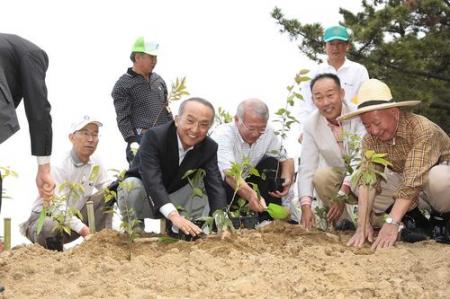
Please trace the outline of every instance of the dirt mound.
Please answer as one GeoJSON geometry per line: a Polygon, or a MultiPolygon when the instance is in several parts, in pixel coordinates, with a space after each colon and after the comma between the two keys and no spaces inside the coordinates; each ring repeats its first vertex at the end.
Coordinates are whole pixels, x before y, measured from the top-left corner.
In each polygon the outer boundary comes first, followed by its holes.
{"type": "Polygon", "coordinates": [[[139,239],[131,245],[131,260],[126,238],[116,231],[105,230],[78,246],[62,253],[48,251],[37,245],[21,246],[0,255],[0,280],[7,288],[0,298],[150,298],[156,297],[224,298],[288,298],[330,298],[393,297],[414,298],[419,297],[448,298],[450,290],[450,247],[429,241],[416,244],[399,243],[397,248],[374,253],[367,247],[360,249],[349,248],[344,245],[350,235],[340,235],[315,231],[307,232],[299,226],[276,222],[260,230],[242,230],[223,240],[216,236],[207,237],[194,242],[167,242],[155,237],[139,239]]]}

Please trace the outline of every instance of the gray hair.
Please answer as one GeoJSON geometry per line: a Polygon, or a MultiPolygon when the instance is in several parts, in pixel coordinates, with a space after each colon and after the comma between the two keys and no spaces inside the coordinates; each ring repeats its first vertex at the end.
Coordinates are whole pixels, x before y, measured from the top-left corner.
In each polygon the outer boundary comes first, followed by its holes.
{"type": "Polygon", "coordinates": [[[183,115],[185,106],[188,102],[197,102],[206,106],[212,111],[212,116],[210,126],[213,124],[215,117],[215,111],[214,107],[210,102],[205,99],[197,97],[193,97],[185,100],[180,104],[178,111],[178,116],[180,117],[183,115]]]}
{"type": "Polygon", "coordinates": [[[244,114],[246,111],[256,115],[262,118],[266,121],[269,119],[269,111],[268,107],[262,100],[255,98],[251,98],[243,101],[238,105],[236,114],[240,119],[244,120],[244,114]]]}

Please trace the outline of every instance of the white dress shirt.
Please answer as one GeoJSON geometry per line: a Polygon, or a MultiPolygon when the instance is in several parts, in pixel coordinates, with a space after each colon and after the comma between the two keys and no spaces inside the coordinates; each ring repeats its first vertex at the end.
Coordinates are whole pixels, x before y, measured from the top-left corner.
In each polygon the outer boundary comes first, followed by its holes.
{"type": "Polygon", "coordinates": [[[224,170],[230,169],[233,162],[241,163],[245,158],[249,158],[252,166],[256,166],[264,156],[270,156],[275,157],[282,161],[287,159],[286,151],[277,135],[275,135],[273,128],[267,125],[265,132],[258,138],[254,144],[250,145],[243,140],[234,122],[219,125],[213,132],[211,136],[218,144],[218,163],[219,169],[223,178],[225,177],[224,170]]]}

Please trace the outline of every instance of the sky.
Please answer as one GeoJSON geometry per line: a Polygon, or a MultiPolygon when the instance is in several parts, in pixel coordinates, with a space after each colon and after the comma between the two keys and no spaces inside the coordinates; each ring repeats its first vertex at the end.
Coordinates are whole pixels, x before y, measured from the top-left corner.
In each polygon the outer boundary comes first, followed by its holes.
{"type": "MultiPolygon", "coordinates": [[[[160,52],[155,72],[161,75],[169,86],[179,77],[187,77],[187,89],[192,96],[199,96],[211,101],[216,108],[220,106],[234,115],[238,102],[250,97],[257,97],[266,102],[272,112],[282,106],[287,94],[286,86],[292,84],[294,76],[299,69],[310,69],[317,65],[302,54],[286,34],[280,34],[279,28],[270,14],[275,6],[280,7],[287,18],[295,18],[304,23],[320,22],[324,27],[335,25],[343,19],[338,12],[340,7],[356,12],[360,10],[360,0],[315,1],[233,0],[224,1],[190,0],[103,1],[81,0],[74,1],[30,0],[16,0],[2,2],[1,32],[14,33],[32,41],[47,52],[50,63],[46,79],[53,122],[53,148],[52,161],[56,161],[71,148],[68,136],[71,123],[85,115],[99,118],[103,123],[99,145],[96,152],[108,169],[126,169],[125,144],[118,130],[111,92],[114,84],[131,64],[129,57],[134,40],[139,36],[145,36],[160,43],[160,52]]],[[[31,154],[27,120],[21,103],[17,111],[21,128],[19,132],[0,145],[0,165],[10,167],[19,173],[19,178],[8,178],[3,182],[10,199],[5,199],[0,217],[0,235],[3,235],[3,217],[12,217],[13,245],[28,242],[18,233],[18,224],[26,220],[38,191],[35,186],[36,160],[31,154]]],[[[288,149],[292,156],[298,155],[300,148],[294,141],[297,134],[293,131],[288,142],[288,149]]],[[[172,110],[177,111],[178,103],[172,103],[172,110]]]]}

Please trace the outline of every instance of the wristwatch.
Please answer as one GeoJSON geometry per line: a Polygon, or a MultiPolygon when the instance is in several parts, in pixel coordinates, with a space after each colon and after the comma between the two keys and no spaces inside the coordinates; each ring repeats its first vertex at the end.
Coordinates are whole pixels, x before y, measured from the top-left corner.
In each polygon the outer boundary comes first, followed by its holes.
{"type": "Polygon", "coordinates": [[[395,221],[392,217],[388,216],[385,220],[385,223],[389,224],[393,224],[397,226],[400,226],[401,223],[397,221],[395,221]]]}
{"type": "Polygon", "coordinates": [[[390,224],[396,225],[398,228],[399,233],[404,227],[403,223],[401,222],[395,221],[392,217],[389,216],[385,219],[385,223],[390,224]]]}

